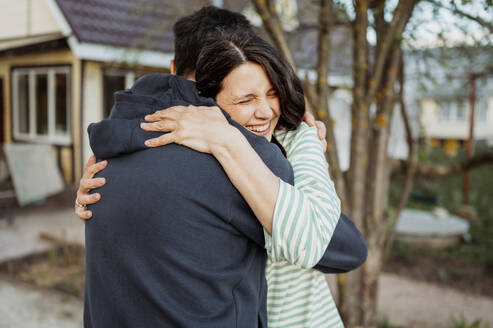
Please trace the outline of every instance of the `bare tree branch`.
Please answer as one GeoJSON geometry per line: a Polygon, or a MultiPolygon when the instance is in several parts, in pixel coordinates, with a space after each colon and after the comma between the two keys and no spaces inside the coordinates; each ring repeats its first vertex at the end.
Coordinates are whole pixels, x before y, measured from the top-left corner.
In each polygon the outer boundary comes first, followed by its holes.
{"type": "MultiPolygon", "coordinates": [[[[466,171],[485,165],[493,163],[493,149],[476,155],[467,161],[467,159],[459,163],[451,165],[444,165],[422,164],[420,163],[416,164],[416,168],[415,177],[421,177],[430,178],[432,179],[445,177],[460,174],[466,171]]],[[[407,168],[407,163],[402,160],[395,160],[392,164],[393,170],[401,170],[407,168]]]]}
{"type": "Polygon", "coordinates": [[[379,46],[379,51],[372,70],[372,76],[369,82],[369,89],[365,99],[366,106],[370,106],[374,98],[384,72],[385,63],[389,52],[396,37],[401,35],[410,18],[414,8],[418,0],[400,0],[394,12],[392,20],[387,26],[387,30],[380,47],[379,46]]]}
{"type": "Polygon", "coordinates": [[[406,138],[408,146],[408,150],[407,167],[406,174],[403,191],[400,199],[396,209],[397,217],[407,203],[413,185],[416,166],[416,163],[414,158],[416,153],[417,147],[417,143],[414,139],[412,133],[410,122],[407,112],[407,108],[404,100],[403,91],[404,85],[403,68],[403,64],[401,64],[401,72],[399,98],[400,107],[401,113],[404,123],[406,134],[406,138]]]}
{"type": "MultiPolygon", "coordinates": [[[[369,165],[367,175],[368,179],[366,193],[366,209],[367,215],[378,220],[386,220],[384,211],[387,206],[385,196],[388,192],[387,188],[388,184],[386,180],[390,179],[388,161],[388,143],[392,118],[396,100],[396,83],[402,56],[402,51],[399,45],[393,45],[392,50],[385,67],[386,74],[379,91],[380,96],[377,102],[377,109],[375,117],[372,121],[369,140],[367,142],[368,147],[369,165]]],[[[372,230],[372,227],[367,228],[372,230]]]]}
{"type": "Polygon", "coordinates": [[[424,177],[433,178],[442,177],[459,174],[472,169],[478,167],[482,165],[493,163],[493,150],[476,155],[470,159],[454,165],[450,166],[434,165],[436,166],[424,165],[418,165],[416,168],[416,175],[420,177],[424,177]]]}
{"type": "Polygon", "coordinates": [[[493,33],[493,23],[486,21],[480,17],[478,16],[474,16],[459,9],[454,1],[450,1],[452,7],[446,6],[441,2],[440,1],[428,0],[430,3],[441,8],[447,9],[448,10],[457,15],[462,17],[473,21],[486,28],[492,33],[493,33]]]}
{"type": "MultiPolygon", "coordinates": [[[[367,156],[369,113],[368,107],[364,103],[367,78],[367,65],[368,51],[366,34],[368,26],[368,2],[364,0],[357,0],[355,3],[355,18],[353,24],[353,79],[354,83],[353,90],[353,101],[351,113],[352,128],[351,133],[350,160],[350,170],[351,174],[348,177],[348,199],[350,210],[350,215],[358,226],[362,228],[363,220],[363,212],[365,187],[366,165],[368,161],[367,156]]],[[[344,315],[351,316],[349,312],[344,315]]],[[[344,308],[340,311],[344,312],[344,308]]]]}
{"type": "Polygon", "coordinates": [[[319,21],[318,46],[318,54],[317,75],[318,79],[316,83],[318,97],[317,101],[318,107],[318,111],[323,111],[324,114],[317,112],[318,116],[324,116],[325,112],[328,112],[328,83],[327,79],[329,71],[329,59],[330,37],[329,31],[331,23],[332,7],[331,0],[320,0],[319,21]]]}
{"type": "Polygon", "coordinates": [[[316,106],[315,102],[317,98],[316,89],[315,91],[315,86],[309,81],[308,74],[305,74],[304,78],[302,81],[306,99],[308,104],[311,109],[316,108],[316,106]]]}
{"type": "Polygon", "coordinates": [[[296,72],[296,64],[289,48],[278,16],[276,11],[275,6],[272,1],[258,0],[252,0],[257,12],[261,17],[265,28],[275,44],[282,54],[291,65],[296,72]]]}
{"type": "Polygon", "coordinates": [[[328,102],[329,92],[328,78],[329,68],[330,29],[332,25],[332,4],[331,0],[321,0],[319,14],[318,53],[317,75],[316,88],[316,98],[312,99],[316,101],[315,114],[318,120],[321,120],[326,125],[327,131],[327,158],[331,175],[334,180],[335,186],[344,208],[346,205],[346,195],[344,179],[340,168],[337,147],[335,137],[333,120],[331,118],[328,102]]]}

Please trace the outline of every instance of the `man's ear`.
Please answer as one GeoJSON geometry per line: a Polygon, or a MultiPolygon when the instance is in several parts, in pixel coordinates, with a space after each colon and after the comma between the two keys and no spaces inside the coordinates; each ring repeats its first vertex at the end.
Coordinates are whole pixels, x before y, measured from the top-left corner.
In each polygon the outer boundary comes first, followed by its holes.
{"type": "Polygon", "coordinates": [[[176,75],[176,67],[174,59],[171,59],[170,62],[170,74],[176,75]]]}

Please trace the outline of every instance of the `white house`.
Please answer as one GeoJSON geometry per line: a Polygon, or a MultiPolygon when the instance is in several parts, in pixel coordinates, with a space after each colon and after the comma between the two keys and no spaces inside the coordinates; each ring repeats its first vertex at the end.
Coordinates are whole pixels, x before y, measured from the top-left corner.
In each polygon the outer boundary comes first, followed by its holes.
{"type": "Polygon", "coordinates": [[[409,55],[407,71],[413,90],[412,94],[419,107],[419,121],[421,129],[421,137],[429,139],[435,144],[444,142],[457,144],[468,140],[470,132],[471,103],[470,102],[471,92],[474,92],[475,104],[474,112],[475,118],[473,136],[475,142],[493,143],[493,49],[489,47],[467,47],[465,48],[447,48],[422,50],[409,55]],[[471,79],[474,75],[474,83],[471,79]],[[472,87],[473,82],[476,87],[472,87]]]}
{"type": "Polygon", "coordinates": [[[173,57],[173,45],[172,26],[176,18],[200,8],[204,4],[201,0],[169,1],[154,2],[135,0],[99,0],[89,1],[67,0],[0,0],[0,84],[0,143],[40,143],[52,145],[56,152],[60,168],[66,182],[77,181],[81,174],[83,164],[91,154],[85,129],[89,123],[101,120],[107,115],[113,103],[113,93],[131,86],[137,77],[150,72],[169,72],[169,62],[173,57]]]}

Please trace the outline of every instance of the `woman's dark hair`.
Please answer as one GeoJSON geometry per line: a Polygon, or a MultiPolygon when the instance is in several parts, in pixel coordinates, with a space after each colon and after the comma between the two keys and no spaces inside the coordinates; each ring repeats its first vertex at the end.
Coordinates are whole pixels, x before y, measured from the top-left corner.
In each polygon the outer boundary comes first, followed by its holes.
{"type": "Polygon", "coordinates": [[[197,63],[196,76],[197,88],[201,96],[215,98],[222,89],[222,82],[231,71],[237,67],[248,62],[252,62],[262,66],[279,98],[281,112],[279,124],[288,129],[295,129],[300,123],[305,112],[305,102],[301,83],[288,63],[273,46],[259,37],[250,33],[233,32],[219,34],[214,32],[213,38],[208,41],[200,53],[197,63]]]}

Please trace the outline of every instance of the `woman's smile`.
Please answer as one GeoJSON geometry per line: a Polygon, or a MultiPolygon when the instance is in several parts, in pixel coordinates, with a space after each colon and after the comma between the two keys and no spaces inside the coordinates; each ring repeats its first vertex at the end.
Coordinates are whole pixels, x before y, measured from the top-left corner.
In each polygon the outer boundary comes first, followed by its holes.
{"type": "Polygon", "coordinates": [[[255,134],[260,136],[264,136],[268,133],[270,125],[271,125],[271,121],[268,122],[262,125],[249,125],[245,126],[247,129],[255,134]]]}

